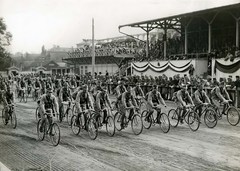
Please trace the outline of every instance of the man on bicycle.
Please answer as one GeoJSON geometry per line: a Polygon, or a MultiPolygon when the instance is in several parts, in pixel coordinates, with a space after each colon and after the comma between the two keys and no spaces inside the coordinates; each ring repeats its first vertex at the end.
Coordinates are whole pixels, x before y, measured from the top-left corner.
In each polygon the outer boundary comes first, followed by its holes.
{"type": "Polygon", "coordinates": [[[167,106],[163,98],[162,99],[161,93],[158,91],[158,87],[155,83],[152,87],[152,89],[147,95],[147,104],[149,112],[149,113],[148,117],[149,116],[154,112],[154,108],[157,112],[157,116],[156,120],[158,124],[160,122],[160,118],[161,110],[160,103],[166,107],[167,107],[167,106]]]}
{"type": "MultiPolygon", "coordinates": [[[[49,126],[51,125],[53,121],[52,116],[53,118],[53,114],[52,113],[50,114],[46,112],[49,110],[51,110],[56,112],[57,115],[59,112],[58,104],[56,98],[52,93],[53,92],[51,88],[48,88],[47,91],[47,93],[42,95],[40,101],[40,105],[41,111],[40,109],[41,118],[43,122],[42,123],[46,122],[45,121],[45,115],[46,113],[49,117],[49,126]]],[[[40,128],[40,132],[44,131],[43,130],[42,124],[40,128]]],[[[55,114],[54,115],[55,117],[55,114]]]]}
{"type": "Polygon", "coordinates": [[[59,108],[63,108],[63,111],[59,111],[64,113],[61,114],[65,113],[65,111],[63,107],[63,102],[69,102],[69,106],[70,106],[70,102],[72,101],[71,95],[68,83],[66,81],[63,86],[60,90],[58,97],[59,104],[59,108]]]}
{"type": "MultiPolygon", "coordinates": [[[[80,117],[82,113],[84,114],[85,124],[86,126],[87,113],[83,111],[85,111],[87,109],[93,109],[93,103],[91,97],[90,99],[90,95],[88,91],[88,87],[87,85],[83,85],[82,88],[83,89],[79,91],[76,97],[76,108],[78,112],[77,119],[77,125],[80,125],[79,120],[80,117]]],[[[86,130],[86,127],[85,128],[86,130]]]]}
{"type": "MultiPolygon", "coordinates": [[[[138,82],[137,82],[135,87],[133,89],[133,94],[136,99],[140,96],[140,97],[145,98],[143,91],[140,85],[142,85],[138,82]]],[[[141,104],[140,105],[138,99],[137,102],[139,107],[141,104]]]]}
{"type": "Polygon", "coordinates": [[[215,83],[215,87],[211,90],[210,94],[212,102],[215,106],[219,106],[220,104],[218,103],[222,103],[224,104],[222,114],[227,115],[223,112],[225,112],[226,106],[227,103],[233,101],[230,98],[230,97],[225,87],[225,83],[222,81],[221,83],[217,82],[215,83]]]}
{"type": "Polygon", "coordinates": [[[203,84],[201,83],[200,82],[197,86],[197,89],[193,94],[192,98],[195,105],[195,109],[196,113],[198,110],[199,118],[201,118],[202,109],[204,104],[211,104],[211,102],[209,98],[203,88],[203,84]]]}
{"type": "Polygon", "coordinates": [[[98,92],[96,96],[95,106],[94,104],[96,114],[99,115],[100,115],[102,111],[104,116],[100,116],[103,118],[103,123],[106,123],[107,114],[107,108],[106,110],[107,104],[112,111],[112,109],[110,99],[107,93],[107,85],[104,83],[102,83],[101,87],[101,91],[98,92]]]}
{"type": "Polygon", "coordinates": [[[40,78],[36,78],[36,79],[33,85],[34,89],[34,94],[38,99],[40,97],[41,85],[39,79],[40,78]]]}
{"type": "Polygon", "coordinates": [[[132,93],[132,88],[133,87],[129,86],[127,87],[127,91],[120,95],[118,98],[120,109],[121,115],[122,113],[121,127],[124,128],[124,119],[126,115],[126,112],[129,108],[130,110],[128,119],[130,120],[132,117],[134,113],[134,109],[132,108],[136,107],[138,110],[139,108],[135,99],[132,93]]]}
{"type": "Polygon", "coordinates": [[[118,103],[120,98],[119,98],[123,93],[127,91],[125,86],[124,83],[125,85],[124,80],[120,80],[122,81],[118,81],[118,86],[114,89],[116,90],[116,94],[117,98],[116,102],[115,106],[116,104],[116,108],[118,108],[118,103]]]}
{"type": "Polygon", "coordinates": [[[173,100],[174,98],[176,105],[177,103],[178,108],[182,109],[180,110],[180,122],[183,123],[184,116],[187,111],[186,107],[189,102],[193,107],[194,105],[193,101],[187,90],[187,85],[183,85],[179,88],[182,88],[179,91],[175,92],[174,96],[173,100]],[[182,113],[181,111],[182,110],[182,113]]]}
{"type": "Polygon", "coordinates": [[[8,116],[9,118],[8,113],[9,112],[8,108],[9,110],[8,106],[12,104],[13,102],[14,104],[14,97],[13,92],[10,91],[10,86],[7,86],[7,90],[4,92],[3,93],[3,97],[2,95],[3,99],[3,104],[5,112],[5,122],[6,126],[8,122],[8,116]]]}
{"type": "Polygon", "coordinates": [[[24,97],[26,89],[27,89],[27,85],[25,79],[24,81],[24,77],[21,77],[21,79],[19,83],[20,91],[19,89],[20,93],[19,91],[20,94],[20,97],[24,97]]]}

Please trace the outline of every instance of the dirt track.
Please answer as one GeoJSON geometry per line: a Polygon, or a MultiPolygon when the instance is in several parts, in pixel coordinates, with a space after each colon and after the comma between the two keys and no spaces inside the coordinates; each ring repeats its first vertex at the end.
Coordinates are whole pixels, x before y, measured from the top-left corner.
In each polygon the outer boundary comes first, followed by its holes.
{"type": "MultiPolygon", "coordinates": [[[[57,147],[53,147],[49,140],[40,141],[37,139],[35,113],[36,103],[31,101],[26,104],[22,103],[17,103],[16,111],[18,119],[17,129],[13,130],[10,126],[5,126],[0,121],[0,161],[5,165],[12,170],[51,170],[72,170],[76,171],[81,170],[111,170],[172,170],[232,170],[240,170],[240,125],[233,127],[227,121],[225,116],[214,129],[208,129],[203,122],[197,132],[192,132],[186,124],[180,125],[176,128],[171,128],[168,134],[163,134],[158,126],[151,127],[149,130],[143,130],[142,134],[138,136],[134,135],[129,127],[121,132],[117,131],[114,137],[109,137],[106,133],[106,129],[102,128],[96,140],[91,140],[86,131],[82,132],[77,137],[72,133],[71,128],[67,125],[66,121],[60,124],[61,134],[61,139],[60,143],[57,147]]],[[[175,106],[171,103],[167,103],[168,107],[166,111],[175,106]]]]}

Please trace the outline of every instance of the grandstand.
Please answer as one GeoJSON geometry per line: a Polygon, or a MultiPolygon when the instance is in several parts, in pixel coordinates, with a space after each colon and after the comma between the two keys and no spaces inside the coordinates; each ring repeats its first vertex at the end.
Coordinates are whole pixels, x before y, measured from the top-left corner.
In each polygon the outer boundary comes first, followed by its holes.
{"type": "MultiPolygon", "coordinates": [[[[194,68],[194,75],[210,75],[219,78],[226,74],[226,70],[223,70],[224,60],[219,58],[225,58],[229,56],[238,57],[239,41],[240,3],[209,9],[171,16],[145,21],[122,25],[119,26],[119,31],[130,38],[120,43],[115,41],[103,43],[100,48],[96,48],[96,71],[103,71],[108,70],[110,73],[122,66],[122,62],[126,64],[124,70],[128,67],[130,68],[128,74],[143,75],[143,74],[150,75],[158,75],[165,72],[170,76],[179,73],[182,75],[188,73],[190,69],[194,68]],[[135,35],[128,35],[120,30],[125,27],[140,28],[146,32],[146,41],[140,40],[135,35]],[[151,39],[151,33],[157,29],[162,30],[164,34],[161,39],[151,39]],[[175,36],[167,36],[168,30],[175,30],[175,36]],[[131,61],[131,68],[130,65],[130,59],[131,61]],[[106,64],[112,64],[107,66],[106,64]]],[[[88,49],[74,51],[69,53],[67,58],[62,60],[76,66],[77,68],[86,67],[91,71],[91,47],[86,48],[88,49]]],[[[239,71],[235,70],[227,74],[236,75],[239,71]]],[[[239,60],[232,60],[227,65],[231,65],[239,60]]]]}

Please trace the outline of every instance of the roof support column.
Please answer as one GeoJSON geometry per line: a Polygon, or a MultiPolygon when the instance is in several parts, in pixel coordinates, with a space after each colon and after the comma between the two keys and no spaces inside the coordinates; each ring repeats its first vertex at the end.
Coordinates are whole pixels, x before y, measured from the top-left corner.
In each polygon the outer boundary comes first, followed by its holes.
{"type": "Polygon", "coordinates": [[[211,51],[211,34],[212,36],[211,31],[211,25],[209,22],[208,27],[208,53],[212,52],[211,51]]]}
{"type": "Polygon", "coordinates": [[[164,22],[164,38],[163,36],[164,44],[164,60],[166,60],[167,52],[167,32],[166,23],[166,19],[164,22]]]}
{"type": "Polygon", "coordinates": [[[235,19],[236,23],[236,47],[240,48],[239,47],[239,27],[240,13],[237,11],[235,14],[235,16],[233,12],[229,12],[233,17],[235,19]]]}
{"type": "Polygon", "coordinates": [[[236,47],[240,48],[239,47],[239,21],[240,17],[236,22],[236,47]]]}
{"type": "Polygon", "coordinates": [[[184,48],[185,46],[184,53],[187,54],[188,52],[188,35],[187,37],[188,33],[188,27],[190,24],[193,18],[192,16],[189,20],[189,21],[184,22],[183,20],[182,23],[182,24],[185,28],[185,45],[184,48]]]}
{"type": "Polygon", "coordinates": [[[185,50],[184,51],[186,55],[188,52],[188,40],[187,31],[187,27],[185,27],[185,50]]]}
{"type": "Polygon", "coordinates": [[[146,58],[149,58],[149,31],[148,27],[149,29],[148,25],[149,26],[147,23],[147,28],[146,32],[147,34],[146,47],[146,58]]]}
{"type": "Polygon", "coordinates": [[[218,13],[217,11],[212,18],[211,16],[207,18],[206,17],[202,17],[208,24],[208,30],[209,28],[208,33],[208,53],[212,52],[211,51],[211,34],[212,36],[211,31],[211,26],[214,20],[218,13]]]}

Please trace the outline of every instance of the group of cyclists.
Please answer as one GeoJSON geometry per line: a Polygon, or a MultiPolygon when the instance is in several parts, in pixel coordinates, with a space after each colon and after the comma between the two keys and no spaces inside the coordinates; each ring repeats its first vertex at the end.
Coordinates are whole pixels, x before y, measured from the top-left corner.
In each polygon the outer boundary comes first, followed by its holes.
{"type": "MultiPolygon", "coordinates": [[[[41,109],[39,113],[42,119],[46,116],[46,112],[49,108],[53,110],[55,114],[64,113],[64,102],[68,102],[69,106],[73,101],[75,105],[76,124],[80,126],[79,119],[83,114],[86,122],[88,116],[86,111],[94,110],[96,115],[95,117],[102,115],[102,124],[104,124],[108,121],[106,119],[109,114],[106,109],[112,110],[116,109],[124,116],[128,115],[128,119],[130,119],[135,111],[139,112],[142,107],[139,97],[146,105],[145,106],[148,113],[147,119],[155,111],[157,112],[156,123],[160,123],[160,115],[162,106],[166,108],[167,105],[160,92],[157,84],[153,84],[150,90],[145,95],[142,89],[140,83],[136,83],[136,85],[132,86],[126,84],[124,79],[119,80],[115,90],[116,101],[113,106],[109,97],[107,81],[96,80],[92,80],[85,82],[77,82],[74,77],[68,78],[63,77],[60,79],[48,77],[44,79],[40,77],[20,76],[22,77],[2,78],[0,79],[1,97],[5,111],[5,124],[9,123],[7,114],[9,105],[15,103],[18,96],[23,96],[32,92],[32,96],[35,96],[41,109]]],[[[173,94],[173,99],[176,105],[181,111],[179,117],[180,123],[183,123],[184,118],[183,117],[186,112],[188,106],[194,106],[195,113],[198,113],[201,119],[202,108],[208,104],[212,104],[218,107],[222,104],[224,105],[223,112],[225,107],[231,100],[229,95],[226,90],[224,82],[215,82],[215,86],[211,89],[210,98],[204,90],[205,83],[203,80],[199,80],[197,84],[197,89],[193,92],[189,91],[189,82],[182,82],[180,85],[180,89],[173,94]]],[[[121,123],[121,127],[124,127],[124,117],[122,117],[121,123]]],[[[51,125],[53,116],[49,116],[51,125]]]]}

